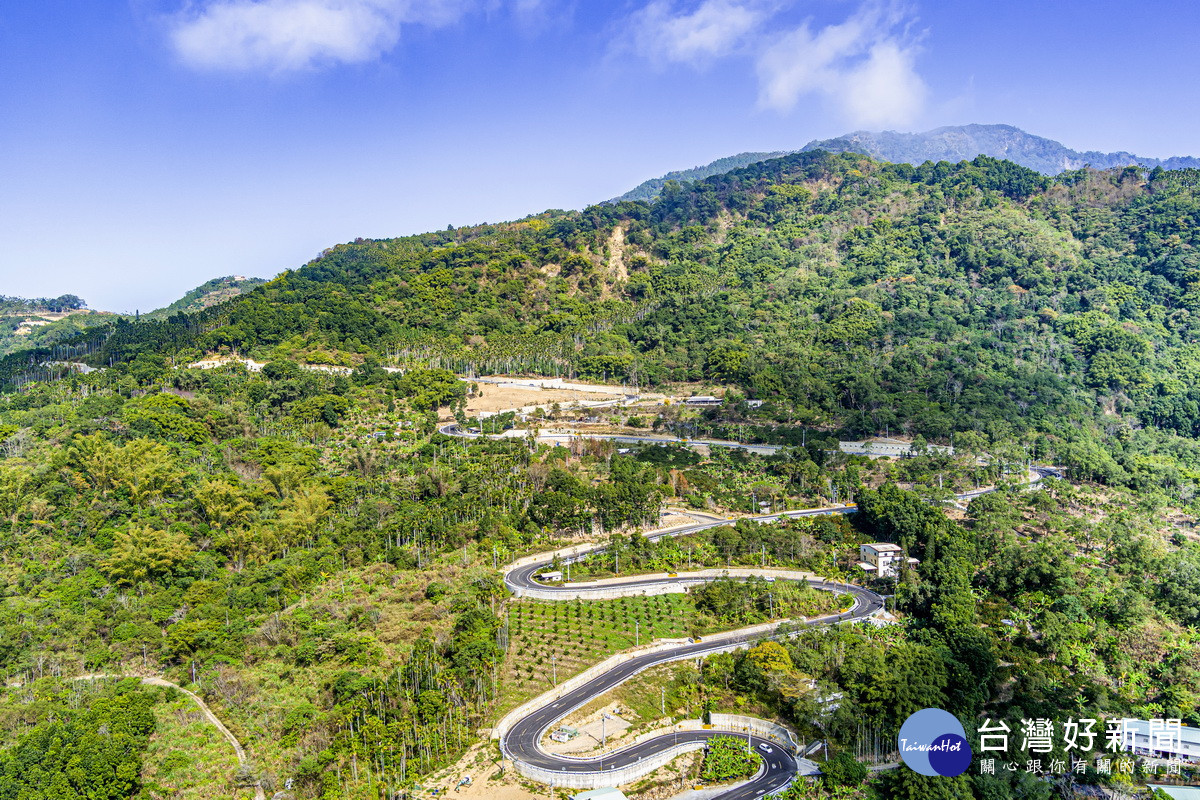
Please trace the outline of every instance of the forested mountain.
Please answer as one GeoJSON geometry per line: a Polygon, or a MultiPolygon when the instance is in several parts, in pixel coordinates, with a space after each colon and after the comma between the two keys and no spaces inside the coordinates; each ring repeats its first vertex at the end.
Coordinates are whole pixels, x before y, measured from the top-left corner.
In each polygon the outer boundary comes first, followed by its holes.
{"type": "Polygon", "coordinates": [[[761,161],[786,155],[795,151],[778,151],[774,152],[746,152],[716,160],[707,164],[689,169],[669,172],[661,177],[647,180],[628,192],[616,198],[611,202],[643,200],[652,201],[660,194],[667,181],[675,181],[679,182],[697,180],[723,173],[761,161]]]}
{"type": "MultiPolygon", "coordinates": [[[[69,294],[56,298],[29,299],[0,296],[0,356],[27,350],[40,350],[53,360],[71,357],[80,350],[70,345],[88,328],[97,324],[97,317],[118,317],[111,312],[88,310],[84,300],[69,294]]],[[[186,293],[183,297],[166,307],[144,314],[133,314],[134,319],[163,320],[175,314],[197,311],[233,298],[266,282],[262,279],[228,276],[210,280],[186,293]]]]}
{"type": "Polygon", "coordinates": [[[80,298],[71,294],[65,294],[55,298],[34,298],[30,299],[18,297],[0,296],[0,313],[7,315],[42,312],[62,313],[85,308],[87,304],[80,298]]]}
{"type": "MultiPolygon", "coordinates": [[[[815,150],[767,160],[690,183],[666,182],[660,197],[394,239],[351,241],[234,299],[163,319],[109,319],[67,340],[0,359],[0,672],[0,797],[139,796],[249,797],[251,784],[303,798],[357,798],[431,785],[505,711],[545,688],[547,664],[644,641],[651,624],[672,635],[764,620],[784,606],[812,610],[813,598],[758,583],[713,585],[664,608],[659,598],[628,598],[604,608],[509,599],[496,568],[520,555],[588,538],[610,540],[615,562],[585,564],[588,575],[769,563],[857,581],[860,543],[892,540],[921,562],[884,586],[904,625],[815,631],[769,653],[716,656],[653,687],[648,715],[757,708],[850,757],[891,736],[909,710],[936,705],[970,720],[1118,716],[1200,718],[1200,549],[1195,532],[1200,474],[1200,170],[1072,170],[1052,178],[992,157],[914,166],[815,150]],[[499,369],[726,394],[721,405],[698,410],[669,404],[606,411],[606,425],[792,444],[772,456],[651,446],[619,453],[610,441],[551,447],[529,437],[469,440],[439,434],[439,419],[468,421],[467,402],[494,390],[456,377],[499,369]],[[159,673],[200,693],[254,753],[254,763],[201,780],[196,773],[218,755],[160,754],[189,718],[133,684],[81,692],[73,678],[90,673],[159,673]],[[862,513],[761,526],[748,522],[652,543],[635,532],[657,524],[664,502],[726,514],[823,505],[853,497],[862,513]],[[839,454],[836,440],[885,432],[916,436],[914,458],[892,463],[839,454]],[[1048,480],[1044,492],[1007,489],[1029,460],[1063,466],[1071,482],[1048,480]],[[188,368],[202,355],[235,353],[268,363],[261,370],[188,368]],[[951,518],[938,504],[977,484],[1002,487],[951,518]],[[923,439],[954,444],[960,455],[924,451],[923,439]],[[832,716],[816,700],[832,691],[843,697],[832,716]],[[84,375],[61,363],[76,360],[101,369],[84,375]],[[108,771],[62,770],[81,759],[108,771]],[[350,366],[347,375],[303,364],[350,366]],[[121,741],[99,734],[121,725],[121,741]]],[[[1049,797],[1049,785],[1000,774],[944,783],[940,795],[900,770],[873,783],[872,797],[1049,797]]],[[[544,416],[568,426],[572,415],[551,409],[544,416]]]]}
{"type": "Polygon", "coordinates": [[[863,154],[882,161],[919,165],[927,161],[956,163],[983,155],[1012,162],[1049,176],[1086,167],[1101,170],[1136,165],[1169,169],[1200,168],[1200,159],[1189,156],[1161,159],[1138,156],[1125,152],[1105,153],[1094,151],[1081,152],[1070,149],[1056,141],[1031,134],[1013,126],[998,124],[971,124],[960,126],[947,126],[920,133],[912,133],[857,131],[830,139],[811,141],[798,150],[769,153],[746,152],[687,170],[668,173],[662,177],[649,180],[614,200],[654,200],[668,180],[682,181],[697,180],[730,171],[735,168],[797,152],[820,150],[836,153],[848,152],[863,154]]]}
{"type": "Polygon", "coordinates": [[[13,352],[34,348],[77,335],[89,326],[96,324],[96,316],[105,313],[88,310],[85,301],[71,293],[53,298],[25,298],[0,296],[0,357],[13,352]]]}
{"type": "Polygon", "coordinates": [[[260,278],[247,278],[243,276],[226,276],[212,279],[186,293],[178,300],[163,308],[152,311],[145,315],[152,319],[163,319],[177,313],[198,311],[230,299],[266,282],[260,278]]]}
{"type": "MultiPolygon", "coordinates": [[[[1194,387],[1198,357],[1195,171],[1073,171],[1052,180],[1014,164],[983,157],[957,164],[882,164],[861,156],[815,151],[760,163],[689,185],[670,184],[656,203],[629,202],[391,240],[361,240],[332,248],[316,260],[230,302],[163,322],[119,323],[109,335],[87,339],[95,366],[230,348],[262,358],[286,356],[353,365],[369,354],[390,363],[436,364],[462,370],[520,369],[647,383],[705,379],[727,383],[787,408],[786,419],[862,435],[887,428],[944,440],[968,430],[990,438],[1031,435],[1039,454],[1111,481],[1188,481],[1147,455],[1169,446],[1174,463],[1193,464],[1191,437],[1200,432],[1200,395],[1194,387]],[[1168,446],[1167,433],[1189,437],[1168,446]]],[[[10,358],[7,374],[19,373],[22,365],[10,358]]]]}

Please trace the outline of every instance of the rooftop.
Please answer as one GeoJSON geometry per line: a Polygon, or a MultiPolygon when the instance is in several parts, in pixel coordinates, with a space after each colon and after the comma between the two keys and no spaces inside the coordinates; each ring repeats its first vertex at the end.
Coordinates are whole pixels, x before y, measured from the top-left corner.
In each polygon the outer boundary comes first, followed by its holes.
{"type": "MultiPolygon", "coordinates": [[[[1181,745],[1186,746],[1191,745],[1192,749],[1200,751],[1200,728],[1187,726],[1180,726],[1179,731],[1179,741],[1181,745]]],[[[1139,736],[1146,737],[1150,736],[1150,724],[1149,720],[1131,719],[1124,719],[1125,730],[1134,732],[1139,736]]],[[[1167,736],[1166,732],[1157,732],[1162,736],[1167,736]]]]}
{"type": "Polygon", "coordinates": [[[572,800],[627,800],[627,796],[621,791],[615,788],[599,788],[578,793],[572,796],[572,800]]]}
{"type": "Polygon", "coordinates": [[[1175,800],[1200,800],[1200,787],[1175,786],[1150,784],[1151,788],[1159,789],[1175,800]]]}

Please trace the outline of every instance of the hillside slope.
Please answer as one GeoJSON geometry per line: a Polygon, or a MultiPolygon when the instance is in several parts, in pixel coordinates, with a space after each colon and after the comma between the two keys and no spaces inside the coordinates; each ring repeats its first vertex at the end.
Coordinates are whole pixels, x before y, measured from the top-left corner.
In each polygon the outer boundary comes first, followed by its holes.
{"type": "Polygon", "coordinates": [[[643,200],[651,201],[659,195],[667,181],[689,181],[701,179],[726,172],[768,159],[780,157],[796,151],[777,151],[773,152],[745,152],[732,156],[721,158],[707,164],[683,170],[669,172],[661,177],[647,180],[628,192],[616,198],[612,202],[643,200]]]}
{"type": "Polygon", "coordinates": [[[144,316],[153,319],[165,319],[173,314],[195,312],[234,298],[266,282],[260,278],[249,278],[242,276],[226,276],[212,279],[186,293],[178,300],[163,308],[152,311],[144,316]]]}
{"type": "MultiPolygon", "coordinates": [[[[395,365],[443,366],[462,371],[522,370],[646,384],[702,379],[737,387],[772,404],[782,419],[864,435],[890,428],[942,440],[969,431],[995,440],[1035,434],[1040,449],[1092,476],[1126,483],[1149,462],[1123,463],[1125,446],[1154,450],[1164,446],[1153,429],[1200,435],[1200,304],[1195,288],[1200,224],[1196,171],[1076,171],[1051,180],[1014,164],[988,159],[914,167],[816,151],[775,159],[688,185],[672,184],[655,203],[629,202],[391,240],[361,240],[332,248],[305,267],[197,315],[135,325],[119,323],[88,356],[96,366],[165,354],[233,349],[263,359],[286,357],[353,365],[370,356],[395,365]]],[[[4,364],[10,376],[26,361],[4,364]]]]}

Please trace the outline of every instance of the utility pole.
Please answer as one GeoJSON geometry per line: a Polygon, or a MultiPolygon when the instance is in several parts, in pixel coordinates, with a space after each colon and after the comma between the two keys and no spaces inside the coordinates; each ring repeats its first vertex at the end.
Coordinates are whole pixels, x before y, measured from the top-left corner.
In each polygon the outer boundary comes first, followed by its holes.
{"type": "Polygon", "coordinates": [[[661,692],[660,701],[661,714],[665,717],[665,687],[660,687],[660,694],[661,692]]]}
{"type": "Polygon", "coordinates": [[[640,645],[640,621],[635,619],[635,647],[640,645]]]}
{"type": "Polygon", "coordinates": [[[553,681],[553,685],[557,686],[556,660],[556,655],[551,654],[553,681]]]}

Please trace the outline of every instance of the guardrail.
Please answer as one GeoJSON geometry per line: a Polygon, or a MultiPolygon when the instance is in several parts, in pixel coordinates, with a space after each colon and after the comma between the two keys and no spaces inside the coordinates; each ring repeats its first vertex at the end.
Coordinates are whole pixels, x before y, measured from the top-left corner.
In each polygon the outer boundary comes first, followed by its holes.
{"type": "Polygon", "coordinates": [[[623,785],[639,779],[658,769],[683,753],[704,749],[706,743],[702,741],[692,741],[669,746],[652,755],[643,757],[638,761],[623,767],[592,772],[575,772],[557,771],[534,766],[520,761],[513,761],[515,770],[523,776],[556,787],[590,789],[623,785]]]}
{"type": "Polygon", "coordinates": [[[771,739],[779,743],[794,753],[798,753],[802,747],[793,732],[785,726],[752,717],[730,714],[712,713],[710,717],[713,727],[744,732],[749,732],[762,738],[771,739]]]}
{"type": "MultiPolygon", "coordinates": [[[[582,772],[567,772],[564,767],[558,771],[514,760],[514,769],[523,776],[555,787],[585,789],[624,785],[644,777],[684,753],[704,749],[706,741],[690,741],[670,745],[650,756],[644,756],[636,762],[619,768],[582,772]]],[[[800,747],[792,731],[784,726],[756,718],[730,714],[711,714],[712,724],[706,727],[718,735],[725,734],[735,736],[747,733],[773,741],[794,754],[798,752],[800,747]]],[[[660,728],[637,736],[630,744],[637,744],[654,738],[668,736],[674,731],[693,731],[707,728],[697,719],[687,719],[668,727],[660,728]]],[[[593,760],[598,757],[591,753],[577,758],[593,760]]],[[[573,758],[569,755],[558,754],[560,758],[573,758]]]]}
{"type": "Polygon", "coordinates": [[[517,597],[547,600],[594,600],[628,596],[649,596],[673,593],[686,593],[690,586],[707,583],[723,577],[736,578],[761,577],[785,580],[805,580],[818,579],[822,577],[807,571],[777,569],[724,568],[691,571],[676,573],[670,582],[645,584],[646,579],[661,579],[662,573],[655,573],[577,584],[550,585],[545,587],[510,587],[517,597]]]}

